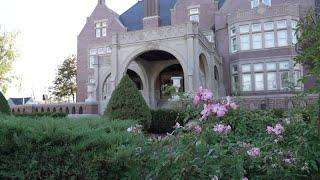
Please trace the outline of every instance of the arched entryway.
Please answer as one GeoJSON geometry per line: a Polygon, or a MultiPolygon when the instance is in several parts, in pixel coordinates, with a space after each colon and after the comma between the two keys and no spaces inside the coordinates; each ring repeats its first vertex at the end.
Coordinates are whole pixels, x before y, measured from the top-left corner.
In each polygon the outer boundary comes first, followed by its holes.
{"type": "Polygon", "coordinates": [[[135,83],[138,90],[143,90],[143,83],[140,76],[134,71],[130,69],[128,69],[127,72],[127,74],[134,83],[135,83]]]}
{"type": "MultiPolygon", "coordinates": [[[[149,50],[147,51],[136,52],[138,55],[132,57],[131,61],[128,61],[123,72],[129,76],[136,84],[138,88],[141,92],[146,101],[151,107],[156,108],[162,107],[164,101],[168,102],[171,95],[165,92],[165,86],[172,86],[173,82],[172,77],[178,77],[180,80],[179,84],[181,88],[178,90],[182,92],[185,91],[185,72],[183,67],[185,62],[180,60],[174,55],[170,52],[174,50],[169,51],[161,50],[149,50]]],[[[182,59],[180,55],[177,56],[182,59]]],[[[178,82],[175,80],[176,84],[178,82]]]]}

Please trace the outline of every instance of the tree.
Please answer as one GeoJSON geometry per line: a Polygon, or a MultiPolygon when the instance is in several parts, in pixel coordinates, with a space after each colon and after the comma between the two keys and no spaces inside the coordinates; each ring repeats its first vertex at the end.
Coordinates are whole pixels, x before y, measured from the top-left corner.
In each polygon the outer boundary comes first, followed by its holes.
{"type": "Polygon", "coordinates": [[[10,108],[8,104],[8,102],[1,92],[0,90],[0,115],[1,113],[6,114],[10,114],[10,108]]]}
{"type": "Polygon", "coordinates": [[[146,131],[150,127],[151,121],[151,112],[145,101],[143,97],[139,91],[136,86],[129,77],[128,75],[125,75],[119,84],[113,92],[110,100],[107,106],[105,113],[106,116],[111,119],[130,120],[138,120],[146,131]]]}
{"type": "Polygon", "coordinates": [[[303,64],[307,70],[304,78],[303,79],[304,81],[310,78],[315,79],[315,84],[310,90],[311,92],[319,94],[318,104],[319,108],[319,112],[318,116],[319,120],[319,131],[320,129],[320,22],[320,16],[318,12],[313,8],[311,8],[305,17],[300,20],[298,24],[298,30],[299,34],[298,43],[296,44],[296,48],[298,55],[295,59],[296,63],[303,64]]]}
{"type": "Polygon", "coordinates": [[[17,34],[13,33],[3,32],[5,33],[0,33],[0,90],[5,93],[7,91],[8,85],[11,82],[12,78],[13,77],[8,74],[12,69],[12,65],[13,63],[16,59],[17,55],[17,51],[14,46],[15,42],[15,39],[17,34]]]}
{"type": "Polygon", "coordinates": [[[54,97],[55,100],[60,101],[68,99],[72,97],[73,102],[75,102],[75,96],[77,87],[76,82],[77,67],[76,62],[76,57],[75,55],[71,55],[64,60],[63,64],[59,66],[58,70],[57,75],[54,81],[54,86],[50,88],[51,92],[54,97]]]}

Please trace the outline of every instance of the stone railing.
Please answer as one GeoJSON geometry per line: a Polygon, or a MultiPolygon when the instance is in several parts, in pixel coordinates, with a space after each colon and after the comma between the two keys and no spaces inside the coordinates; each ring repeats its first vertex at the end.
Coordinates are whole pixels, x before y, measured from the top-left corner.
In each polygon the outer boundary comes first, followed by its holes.
{"type": "Polygon", "coordinates": [[[98,104],[78,103],[62,103],[60,104],[38,104],[13,106],[9,107],[11,108],[11,112],[15,114],[25,114],[46,112],[55,113],[59,113],[74,114],[98,114],[98,104]]]}
{"type": "Polygon", "coordinates": [[[200,31],[199,32],[199,39],[203,44],[203,45],[209,49],[211,52],[212,50],[213,48],[214,50],[214,44],[210,42],[209,41],[204,34],[200,31]]]}
{"type": "Polygon", "coordinates": [[[243,21],[248,21],[256,19],[267,18],[281,16],[289,16],[287,15],[295,16],[299,16],[299,5],[297,4],[285,4],[281,5],[256,9],[244,10],[240,10],[228,15],[228,24],[232,24],[243,21]]]}
{"type": "Polygon", "coordinates": [[[173,38],[181,37],[186,35],[187,33],[187,24],[179,24],[181,25],[173,26],[168,26],[153,28],[140,30],[138,31],[132,31],[118,34],[118,43],[121,44],[126,44],[143,42],[157,40],[173,38]]]}

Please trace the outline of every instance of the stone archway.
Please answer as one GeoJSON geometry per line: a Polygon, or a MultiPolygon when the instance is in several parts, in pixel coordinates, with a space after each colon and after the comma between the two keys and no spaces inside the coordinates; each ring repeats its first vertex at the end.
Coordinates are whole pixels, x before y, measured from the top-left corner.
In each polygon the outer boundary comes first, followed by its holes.
{"type": "Polygon", "coordinates": [[[111,94],[111,89],[112,85],[111,80],[111,74],[108,74],[105,79],[102,85],[102,99],[103,101],[107,101],[107,100],[111,94]]]}

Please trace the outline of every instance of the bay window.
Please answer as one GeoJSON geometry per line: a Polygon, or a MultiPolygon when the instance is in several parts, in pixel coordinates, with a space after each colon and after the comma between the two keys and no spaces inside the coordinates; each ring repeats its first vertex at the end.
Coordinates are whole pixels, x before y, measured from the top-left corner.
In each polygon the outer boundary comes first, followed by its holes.
{"type": "Polygon", "coordinates": [[[262,2],[267,6],[271,6],[271,0],[263,0],[262,2]]]}
{"type": "Polygon", "coordinates": [[[260,2],[260,0],[251,0],[251,8],[257,8],[259,6],[260,2]]]}
{"type": "Polygon", "coordinates": [[[255,78],[255,91],[263,91],[264,89],[264,74],[262,73],[256,73],[254,74],[255,78]]]}
{"type": "Polygon", "coordinates": [[[265,22],[264,25],[264,30],[267,31],[275,29],[274,28],[274,23],[272,22],[265,22]]]}
{"type": "Polygon", "coordinates": [[[242,77],[242,90],[245,91],[251,91],[252,89],[251,74],[243,74],[242,77]]]}
{"type": "Polygon", "coordinates": [[[261,24],[252,24],[252,32],[261,32],[261,24]]]}
{"type": "Polygon", "coordinates": [[[250,33],[249,32],[250,26],[248,25],[243,25],[241,26],[240,27],[240,34],[250,33]]]}
{"type": "Polygon", "coordinates": [[[280,72],[280,83],[281,89],[285,89],[289,87],[289,72],[287,71],[283,72],[280,72]]]}
{"type": "Polygon", "coordinates": [[[287,24],[286,20],[279,20],[281,21],[277,21],[277,29],[286,29],[287,28],[287,24]]]}
{"type": "Polygon", "coordinates": [[[240,36],[241,50],[249,50],[250,48],[250,42],[249,35],[242,35],[240,36]]]}
{"type": "Polygon", "coordinates": [[[244,64],[246,65],[242,65],[242,70],[241,68],[242,73],[252,72],[251,71],[251,64],[244,64]]]}
{"type": "Polygon", "coordinates": [[[287,30],[282,30],[284,31],[279,31],[277,32],[278,40],[278,44],[279,48],[281,46],[287,46],[288,45],[287,42],[287,30]]]}
{"type": "Polygon", "coordinates": [[[271,32],[266,32],[265,35],[265,48],[270,48],[275,47],[274,38],[274,32],[273,31],[271,32]]]}
{"type": "Polygon", "coordinates": [[[292,30],[291,28],[292,33],[291,31],[292,37],[292,44],[296,44],[298,42],[297,35],[297,24],[298,24],[296,20],[291,20],[291,24],[292,30]]]}
{"type": "Polygon", "coordinates": [[[237,50],[237,41],[236,37],[232,37],[231,40],[231,52],[236,52],[237,50]]]}
{"type": "Polygon", "coordinates": [[[257,34],[253,34],[252,37],[253,45],[253,49],[261,49],[262,47],[262,34],[260,33],[255,33],[257,34]]]}
{"type": "Polygon", "coordinates": [[[275,72],[268,72],[267,75],[267,90],[277,90],[277,80],[276,76],[277,78],[277,73],[275,72]]]}

